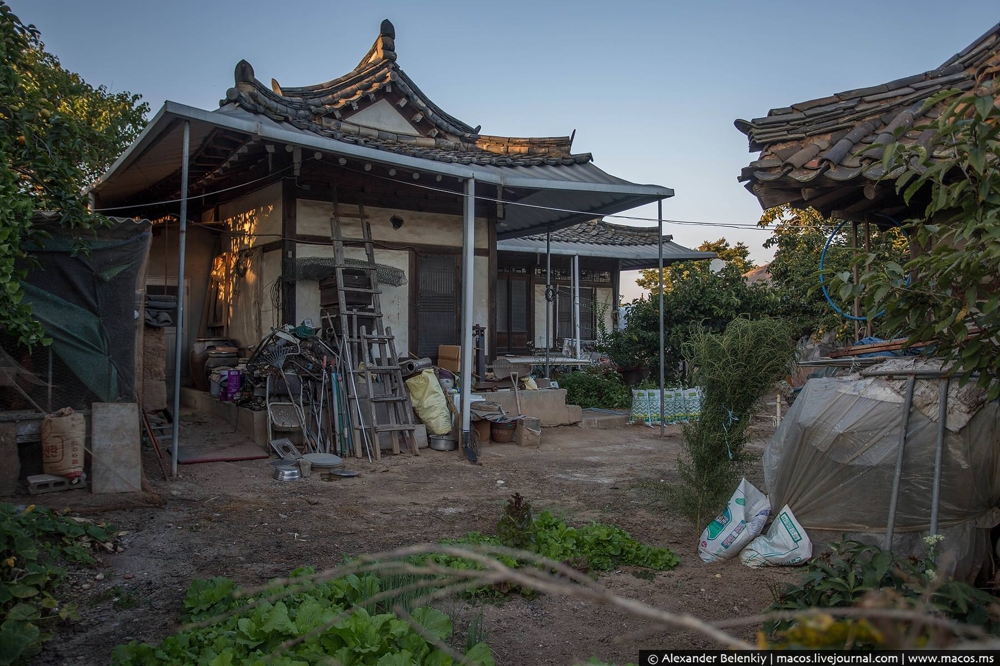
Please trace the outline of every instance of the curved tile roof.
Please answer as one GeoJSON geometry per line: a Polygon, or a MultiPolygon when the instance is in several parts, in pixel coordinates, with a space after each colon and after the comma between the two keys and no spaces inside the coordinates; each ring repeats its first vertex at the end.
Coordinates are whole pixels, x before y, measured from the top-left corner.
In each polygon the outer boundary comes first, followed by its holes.
{"type": "Polygon", "coordinates": [[[845,91],[826,97],[770,110],[766,117],[735,121],[735,126],[749,138],[750,151],[760,151],[760,157],[742,170],[739,180],[768,207],[783,203],[810,205],[825,192],[848,186],[861,187],[884,176],[881,161],[885,147],[894,141],[929,144],[933,133],[915,130],[922,117],[931,118],[941,111],[935,107],[924,109],[925,101],[940,91],[949,89],[970,90],[985,78],[996,78],[1000,69],[1000,23],[936,69],[875,86],[845,91]]]}
{"type": "Polygon", "coordinates": [[[592,160],[591,154],[572,154],[571,149],[573,137],[519,138],[483,135],[475,128],[446,113],[429,99],[398,65],[395,49],[395,31],[391,22],[386,20],[381,23],[380,33],[373,46],[357,66],[345,75],[324,83],[301,87],[284,87],[272,78],[270,88],[257,80],[250,64],[244,60],[236,65],[235,84],[219,103],[223,110],[235,106],[322,136],[388,151],[444,162],[501,166],[552,166],[585,163],[592,160]],[[412,133],[386,130],[350,120],[353,116],[375,102],[385,99],[414,127],[412,133]]]}

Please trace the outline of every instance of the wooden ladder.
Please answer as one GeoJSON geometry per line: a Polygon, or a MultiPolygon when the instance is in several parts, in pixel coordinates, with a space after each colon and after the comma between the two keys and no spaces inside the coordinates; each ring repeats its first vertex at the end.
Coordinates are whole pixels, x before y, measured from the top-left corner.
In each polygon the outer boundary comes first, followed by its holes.
{"type": "Polygon", "coordinates": [[[335,307],[322,309],[324,327],[336,347],[340,347],[355,453],[360,458],[366,453],[371,457],[381,459],[380,439],[383,432],[391,437],[392,452],[399,455],[401,440],[405,441],[412,453],[419,454],[413,432],[416,426],[408,390],[403,380],[391,328],[384,325],[371,228],[362,203],[358,204],[359,214],[341,214],[334,190],[331,229],[337,297],[335,307]],[[366,262],[362,265],[348,265],[345,259],[341,221],[344,217],[358,219],[362,232],[361,240],[365,246],[366,262]]]}

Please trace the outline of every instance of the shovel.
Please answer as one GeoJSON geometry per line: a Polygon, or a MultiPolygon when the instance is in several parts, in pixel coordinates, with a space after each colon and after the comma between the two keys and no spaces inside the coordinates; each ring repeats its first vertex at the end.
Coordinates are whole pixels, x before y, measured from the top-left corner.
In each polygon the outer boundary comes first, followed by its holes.
{"type": "Polygon", "coordinates": [[[511,371],[510,376],[512,381],[515,394],[516,406],[517,406],[518,416],[523,416],[519,394],[519,373],[517,372],[511,371]]]}

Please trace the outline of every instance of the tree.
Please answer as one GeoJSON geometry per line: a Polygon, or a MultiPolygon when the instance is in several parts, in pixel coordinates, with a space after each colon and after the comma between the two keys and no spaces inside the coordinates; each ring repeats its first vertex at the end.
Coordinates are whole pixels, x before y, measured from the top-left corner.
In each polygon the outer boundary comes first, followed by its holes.
{"type": "MultiPolygon", "coordinates": [[[[676,275],[669,290],[664,291],[665,334],[664,359],[667,383],[675,385],[688,381],[682,369],[683,348],[695,330],[721,334],[733,320],[742,316],[753,318],[773,315],[777,306],[770,289],[763,285],[748,285],[739,264],[732,262],[716,272],[697,267],[676,275]]],[[[640,366],[652,367],[658,364],[659,352],[659,299],[654,296],[634,300],[629,306],[624,331],[601,332],[598,349],[607,354],[614,363],[624,369],[640,366]]]]}
{"type": "Polygon", "coordinates": [[[963,383],[976,377],[978,385],[989,388],[989,400],[1000,396],[1000,290],[1000,104],[1000,81],[994,79],[966,92],[947,90],[929,99],[924,108],[940,110],[940,114],[912,130],[913,136],[926,130],[932,139],[908,145],[898,141],[887,145],[882,159],[886,175],[905,202],[922,212],[905,223],[916,252],[910,261],[868,267],[859,285],[850,286],[844,274],[840,276],[841,288],[864,298],[868,313],[885,312],[885,327],[907,337],[908,344],[933,343],[933,354],[954,366],[963,383]]]}
{"type": "Polygon", "coordinates": [[[87,234],[107,223],[105,218],[89,210],[85,189],[140,134],[149,106],[129,92],[110,93],[104,86],[92,87],[78,75],[64,69],[55,56],[45,51],[36,27],[25,24],[0,0],[0,156],[0,270],[0,329],[28,346],[44,341],[41,326],[32,318],[30,306],[22,301],[21,281],[31,260],[26,248],[45,239],[45,233],[31,223],[35,210],[59,213],[59,224],[76,232],[83,250],[87,234]]]}
{"type": "MultiPolygon", "coordinates": [[[[697,247],[699,251],[716,253],[718,258],[734,266],[742,275],[756,266],[749,257],[749,248],[743,241],[731,246],[724,237],[714,241],[706,241],[697,247]]],[[[693,272],[706,273],[710,272],[710,261],[697,261],[676,263],[664,268],[663,275],[664,292],[670,291],[674,282],[693,272]]],[[[657,295],[659,291],[658,269],[645,269],[640,271],[640,275],[635,282],[639,287],[649,290],[652,295],[657,295]]]]}
{"type": "MultiPolygon", "coordinates": [[[[854,332],[850,322],[835,311],[820,290],[820,258],[828,240],[840,225],[840,221],[824,219],[815,209],[797,209],[784,205],[765,210],[758,224],[762,227],[773,225],[772,235],[764,242],[764,248],[776,250],[768,269],[771,285],[779,308],[774,314],[789,320],[799,337],[833,331],[841,339],[853,338],[854,332]]],[[[872,263],[883,266],[886,261],[905,261],[907,246],[906,239],[897,228],[871,225],[872,263]]],[[[835,236],[828,249],[824,268],[829,275],[849,270],[855,255],[849,225],[845,225],[844,230],[835,236]]],[[[853,301],[841,299],[838,293],[831,291],[832,297],[843,309],[850,311],[853,301]]],[[[874,322],[877,333],[882,327],[877,318],[874,322]]],[[[859,236],[859,243],[864,243],[863,230],[859,236]]]]}

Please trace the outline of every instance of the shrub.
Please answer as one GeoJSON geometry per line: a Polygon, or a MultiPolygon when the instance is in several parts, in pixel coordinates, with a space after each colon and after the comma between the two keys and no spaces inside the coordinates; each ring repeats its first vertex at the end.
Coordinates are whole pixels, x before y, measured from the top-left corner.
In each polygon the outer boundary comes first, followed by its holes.
{"type": "Polygon", "coordinates": [[[736,486],[745,464],[744,449],[747,431],[759,401],[790,369],[795,354],[795,344],[784,322],[770,318],[752,319],[739,318],[732,321],[721,335],[702,329],[696,330],[685,347],[686,355],[696,368],[695,380],[703,389],[700,419],[684,428],[684,454],[677,465],[682,483],[677,487],[677,497],[681,510],[701,529],[704,518],[716,515],[736,486]]]}
{"type": "Polygon", "coordinates": [[[589,368],[582,371],[565,374],[558,378],[560,387],[567,390],[567,404],[573,404],[585,408],[626,409],[631,408],[632,396],[630,388],[626,386],[617,373],[606,369],[596,368],[589,368]]]}

